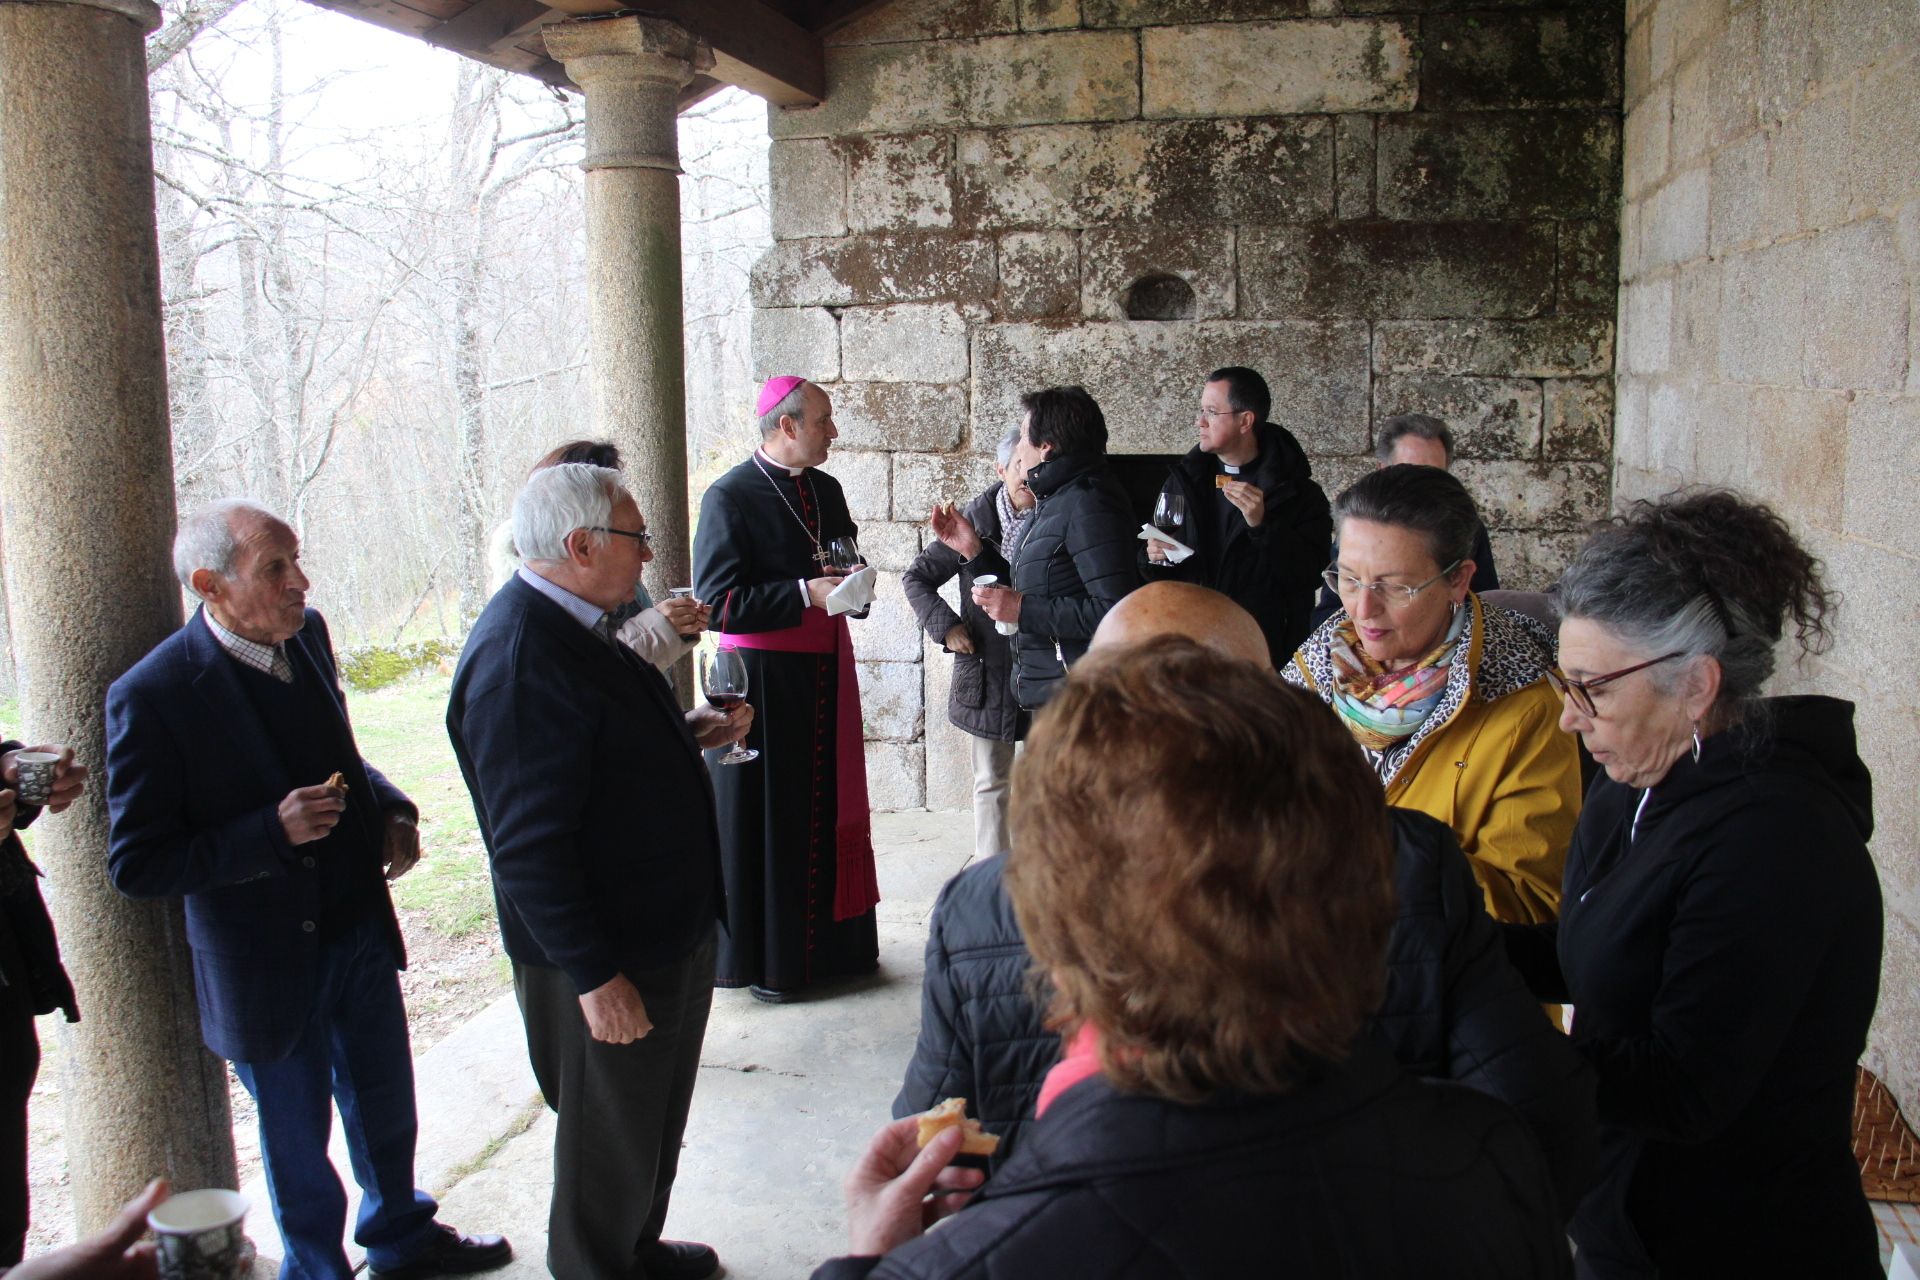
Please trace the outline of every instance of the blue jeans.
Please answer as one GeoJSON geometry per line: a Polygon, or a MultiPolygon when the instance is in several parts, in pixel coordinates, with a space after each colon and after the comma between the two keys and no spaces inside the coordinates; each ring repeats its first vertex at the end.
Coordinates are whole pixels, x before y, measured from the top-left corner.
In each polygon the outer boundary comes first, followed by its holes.
{"type": "Polygon", "coordinates": [[[436,1201],[413,1185],[417,1125],[413,1070],[405,1013],[393,959],[378,923],[370,920],[321,945],[314,1002],[305,1029],[287,1058],[265,1063],[233,1063],[234,1072],[255,1099],[263,1158],[276,1220],[287,1248],[279,1280],[352,1280],[343,1244],[347,1194],[327,1154],[333,1102],[339,1105],[355,1180],[364,1191],[354,1235],[376,1271],[399,1267],[424,1250],[433,1239],[436,1201]]]}

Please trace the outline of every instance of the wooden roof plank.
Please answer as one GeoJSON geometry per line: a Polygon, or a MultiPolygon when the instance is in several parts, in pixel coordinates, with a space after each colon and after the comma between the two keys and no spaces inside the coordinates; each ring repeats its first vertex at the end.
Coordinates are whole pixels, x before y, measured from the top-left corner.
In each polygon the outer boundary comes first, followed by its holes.
{"type": "Polygon", "coordinates": [[[819,37],[762,0],[647,0],[647,12],[676,22],[709,43],[716,57],[712,77],[744,88],[779,106],[817,105],[825,96],[824,57],[819,37]]]}
{"type": "Polygon", "coordinates": [[[471,7],[424,33],[422,38],[431,44],[457,52],[478,55],[492,51],[503,41],[512,41],[531,24],[537,23],[553,13],[541,0],[479,0],[471,7]]]}

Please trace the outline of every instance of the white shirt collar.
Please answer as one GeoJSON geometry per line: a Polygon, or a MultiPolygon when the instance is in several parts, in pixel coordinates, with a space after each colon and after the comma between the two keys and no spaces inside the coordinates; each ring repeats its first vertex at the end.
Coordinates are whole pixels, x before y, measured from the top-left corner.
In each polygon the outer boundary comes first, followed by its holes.
{"type": "Polygon", "coordinates": [[[569,615],[589,629],[596,628],[606,611],[566,590],[523,565],[517,572],[520,579],[564,609],[569,615]]]}
{"type": "Polygon", "coordinates": [[[776,469],[785,470],[790,477],[799,477],[806,468],[799,468],[789,467],[772,458],[763,448],[756,448],[755,455],[763,461],[765,465],[776,469]]]}

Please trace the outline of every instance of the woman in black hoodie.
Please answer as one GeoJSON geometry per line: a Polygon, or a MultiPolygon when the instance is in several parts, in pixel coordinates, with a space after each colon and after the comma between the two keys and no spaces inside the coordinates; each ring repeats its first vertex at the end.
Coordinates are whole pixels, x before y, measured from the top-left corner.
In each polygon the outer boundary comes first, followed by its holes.
{"type": "Polygon", "coordinates": [[[1549,677],[1565,699],[1561,726],[1579,734],[1605,773],[1590,789],[1568,856],[1558,923],[1505,927],[1510,952],[1540,998],[1573,1003],[1572,1038],[1598,1071],[1602,1174],[1572,1223],[1580,1274],[1597,1277],[1757,1274],[1878,1277],[1877,1236],[1849,1145],[1854,1074],[1877,1000],[1882,934],[1881,894],[1866,843],[1872,829],[1870,778],[1855,749],[1851,704],[1826,697],[1760,698],[1788,622],[1802,651],[1822,650],[1830,636],[1821,570],[1772,510],[1720,490],[1639,503],[1590,539],[1560,581],[1560,668],[1549,677]]]}

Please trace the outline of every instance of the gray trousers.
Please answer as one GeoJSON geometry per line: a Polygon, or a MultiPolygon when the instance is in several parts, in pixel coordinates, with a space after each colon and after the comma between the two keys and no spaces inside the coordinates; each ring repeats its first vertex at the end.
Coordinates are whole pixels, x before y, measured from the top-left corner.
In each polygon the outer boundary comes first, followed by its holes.
{"type": "Polygon", "coordinates": [[[558,1115],[546,1262],[556,1280],[629,1280],[636,1272],[636,1249],[662,1236],[712,998],[716,941],[711,926],[690,955],[673,964],[626,975],[639,991],[654,1027],[645,1038],[627,1045],[612,1045],[592,1039],[571,980],[558,968],[514,964],[514,981],[534,1071],[545,1101],[558,1115]]]}
{"type": "Polygon", "coordinates": [[[973,804],[976,839],[975,860],[987,859],[1009,848],[1008,814],[1010,773],[1019,744],[970,736],[974,774],[973,804]]]}

